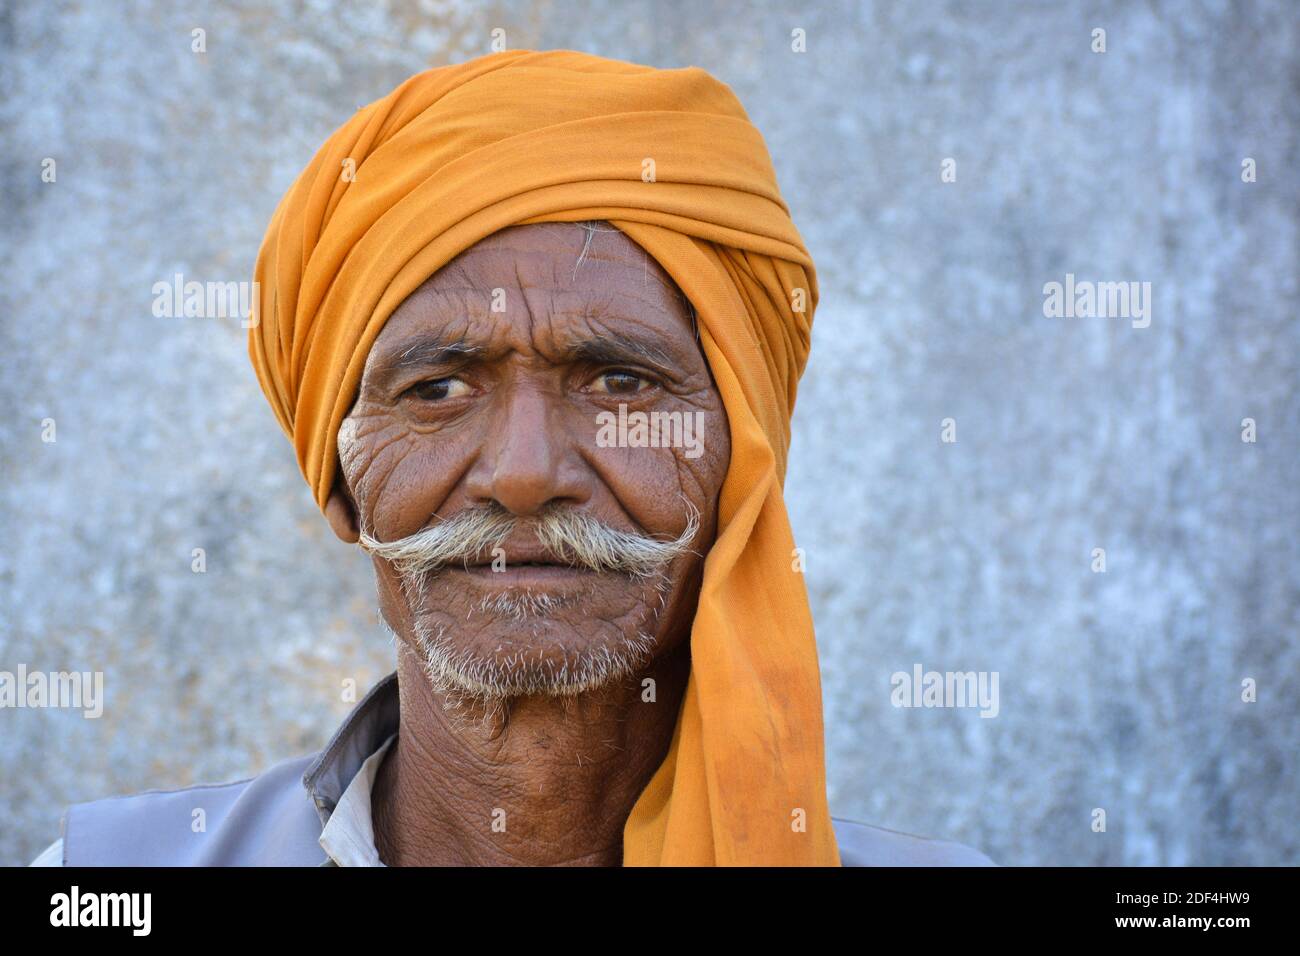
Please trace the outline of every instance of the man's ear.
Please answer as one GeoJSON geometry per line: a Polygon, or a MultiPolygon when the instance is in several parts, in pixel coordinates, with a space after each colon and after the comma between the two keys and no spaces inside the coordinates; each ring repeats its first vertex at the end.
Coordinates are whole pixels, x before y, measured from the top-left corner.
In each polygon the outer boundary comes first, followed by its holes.
{"type": "Polygon", "coordinates": [[[330,495],[326,502],[325,513],[330,526],[338,538],[347,544],[356,544],[359,540],[359,529],[356,509],[345,487],[341,475],[336,480],[330,495]]]}

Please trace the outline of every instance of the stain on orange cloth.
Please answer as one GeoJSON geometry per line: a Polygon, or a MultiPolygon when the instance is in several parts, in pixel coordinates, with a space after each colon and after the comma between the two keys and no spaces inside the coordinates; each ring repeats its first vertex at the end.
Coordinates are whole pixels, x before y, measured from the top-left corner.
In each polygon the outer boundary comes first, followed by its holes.
{"type": "Polygon", "coordinates": [[[629,815],[624,834],[625,865],[839,865],[826,797],[821,692],[814,633],[803,578],[792,566],[794,545],[782,493],[797,382],[806,364],[817,291],[814,266],[782,198],[764,141],[730,88],[700,68],[660,69],[574,52],[513,50],[423,72],[359,111],[329,137],[277,207],[258,257],[259,321],[249,332],[249,357],[322,509],[336,477],[336,432],[354,400],[369,348],[394,309],[436,270],[482,238],[516,224],[607,219],[653,256],[680,286],[698,312],[702,344],[730,418],[732,458],[720,497],[719,536],[708,555],[692,637],[692,670],[670,751],[629,815]]]}

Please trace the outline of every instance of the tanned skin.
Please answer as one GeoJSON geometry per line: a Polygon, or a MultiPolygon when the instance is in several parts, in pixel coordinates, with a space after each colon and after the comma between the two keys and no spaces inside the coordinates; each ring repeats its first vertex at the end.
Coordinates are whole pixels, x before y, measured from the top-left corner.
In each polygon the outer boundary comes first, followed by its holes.
{"type": "Polygon", "coordinates": [[[690,307],[664,270],[635,243],[607,225],[593,236],[571,223],[539,223],[505,229],[479,242],[438,271],[394,312],[371,348],[355,405],[344,425],[341,474],[326,511],[338,537],[355,544],[361,523],[380,542],[401,538],[468,508],[495,502],[523,520],[554,503],[586,512],[612,527],[671,539],[686,528],[689,502],[701,515],[693,553],[676,558],[658,589],[629,575],[541,564],[525,519],[505,546],[506,572],[450,567],[430,576],[425,595],[407,595],[389,562],[374,558],[381,612],[398,637],[400,735],[381,765],[372,795],[376,845],[386,865],[620,865],[625,819],[669,748],[689,672],[689,637],[706,553],[716,534],[717,500],[731,457],[726,413],[697,339],[690,307]],[[414,633],[418,618],[479,653],[551,654],[617,642],[636,632],[654,639],[653,659],[632,677],[573,696],[520,696],[493,707],[472,702],[447,709],[447,695],[430,683],[414,633]],[[598,412],[617,412],[620,401],[631,410],[703,413],[703,454],[689,459],[684,448],[598,447],[598,412]],[[513,591],[552,595],[558,608],[526,621],[480,611],[483,600],[513,591]],[[646,677],[654,680],[654,702],[643,700],[646,677]]]}

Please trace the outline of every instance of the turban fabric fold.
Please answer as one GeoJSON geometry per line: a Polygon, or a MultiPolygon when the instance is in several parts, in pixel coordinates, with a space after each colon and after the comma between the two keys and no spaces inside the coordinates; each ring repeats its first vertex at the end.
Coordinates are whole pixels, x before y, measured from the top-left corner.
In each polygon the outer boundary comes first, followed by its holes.
{"type": "Polygon", "coordinates": [[[797,382],[807,360],[817,293],[815,268],[780,194],[764,141],[730,88],[700,68],[660,69],[575,52],[514,50],[425,71],[359,111],[328,138],[277,207],[257,259],[258,321],[249,331],[249,357],[319,506],[324,509],[337,475],[336,433],[353,404],[370,346],[395,308],[436,270],[481,239],[509,226],[548,221],[609,220],[664,267],[696,309],[703,350],[728,413],[732,456],[720,496],[717,539],[708,553],[691,638],[691,672],[669,752],[638,800],[623,830],[625,865],[839,865],[827,803],[820,679],[812,622],[782,493],[797,382]]]}

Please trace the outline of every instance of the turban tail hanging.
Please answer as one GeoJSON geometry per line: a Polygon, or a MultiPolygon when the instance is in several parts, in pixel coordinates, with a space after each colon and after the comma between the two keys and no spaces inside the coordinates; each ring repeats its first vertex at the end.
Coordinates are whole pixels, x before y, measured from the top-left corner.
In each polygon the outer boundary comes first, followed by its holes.
{"type": "Polygon", "coordinates": [[[623,835],[626,865],[839,864],[826,800],[820,679],[812,623],[802,576],[792,568],[794,544],[781,492],[797,383],[807,358],[817,293],[815,268],[781,198],[764,142],[730,89],[699,68],[664,70],[573,52],[516,50],[426,71],[358,112],[326,141],[277,207],[257,260],[259,323],[250,329],[249,352],[260,382],[322,509],[336,480],[336,435],[354,400],[370,346],[395,308],[434,272],[480,239],[515,224],[608,219],[664,267],[697,309],[703,348],[728,413],[733,454],[720,497],[719,535],[708,555],[691,641],[691,674],[669,753],[632,810],[623,835]]]}

